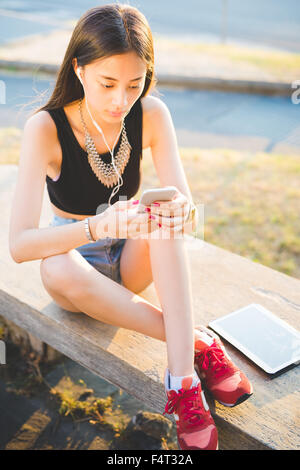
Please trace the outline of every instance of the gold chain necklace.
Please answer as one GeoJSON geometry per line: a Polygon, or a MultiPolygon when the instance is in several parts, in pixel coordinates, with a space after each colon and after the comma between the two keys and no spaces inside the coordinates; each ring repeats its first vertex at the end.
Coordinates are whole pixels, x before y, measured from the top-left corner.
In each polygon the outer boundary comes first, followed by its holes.
{"type": "MultiPolygon", "coordinates": [[[[108,188],[114,186],[118,181],[118,177],[112,163],[104,163],[97,151],[95,144],[87,129],[85,122],[83,118],[81,106],[82,102],[82,97],[79,102],[79,108],[81,120],[85,133],[85,145],[88,156],[88,160],[91,167],[98,179],[102,183],[108,188]]],[[[115,165],[120,175],[122,175],[128,162],[132,148],[128,140],[125,125],[125,121],[123,121],[122,128],[122,135],[119,149],[114,159],[115,165]]],[[[114,150],[114,147],[112,151],[109,150],[111,154],[114,150]]]]}

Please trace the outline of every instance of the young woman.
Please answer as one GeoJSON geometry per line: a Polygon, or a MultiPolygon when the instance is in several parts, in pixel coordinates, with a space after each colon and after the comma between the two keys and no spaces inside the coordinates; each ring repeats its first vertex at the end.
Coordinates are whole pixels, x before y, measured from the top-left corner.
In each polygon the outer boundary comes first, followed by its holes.
{"type": "Polygon", "coordinates": [[[228,406],[233,406],[247,398],[252,392],[250,383],[228,358],[221,342],[207,330],[194,328],[189,270],[183,237],[174,236],[188,232],[194,214],[192,198],[179,156],[173,124],[168,107],[158,98],[148,94],[155,86],[153,40],[145,15],[130,5],[111,4],[89,9],[79,20],[74,30],[58,75],[55,88],[49,101],[29,118],[24,126],[18,177],[12,208],[10,227],[10,253],[17,263],[41,258],[41,278],[46,290],[59,306],[71,312],[81,312],[107,323],[130,329],[166,342],[168,363],[165,374],[166,404],[165,413],[174,413],[177,424],[178,442],[181,449],[218,449],[217,431],[205,399],[198,374],[216,399],[228,406]],[[137,201],[133,200],[141,183],[140,164],[142,149],[150,147],[154,164],[161,186],[175,186],[178,191],[172,201],[152,203],[142,214],[137,211],[137,201]],[[39,229],[39,223],[45,180],[53,212],[50,227],[39,229]],[[136,295],[147,287],[153,281],[161,304],[160,309],[136,295]],[[169,232],[169,239],[153,237],[154,233],[169,232]]]}

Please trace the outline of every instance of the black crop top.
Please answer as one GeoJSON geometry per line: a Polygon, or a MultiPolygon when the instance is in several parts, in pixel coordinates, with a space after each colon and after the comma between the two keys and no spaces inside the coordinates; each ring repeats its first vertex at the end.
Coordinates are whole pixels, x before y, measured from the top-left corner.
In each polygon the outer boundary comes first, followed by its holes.
{"type": "MultiPolygon", "coordinates": [[[[58,137],[62,150],[62,159],[61,170],[59,178],[54,181],[47,175],[46,180],[49,197],[51,202],[58,208],[69,213],[83,215],[96,215],[97,207],[101,204],[108,203],[109,198],[114,187],[108,188],[98,180],[91,167],[88,161],[87,153],[80,145],[73,131],[63,108],[47,110],[56,124],[58,137]]],[[[111,200],[111,204],[117,202],[120,196],[126,196],[128,200],[136,194],[139,188],[141,180],[140,167],[140,161],[142,157],[142,105],[139,98],[131,109],[129,113],[125,118],[125,123],[128,140],[132,148],[130,156],[127,164],[122,175],[123,180],[123,184],[111,200]]],[[[111,154],[109,152],[100,155],[105,163],[111,163],[111,154]]],[[[121,135],[115,147],[114,155],[116,155],[120,145],[121,139],[121,135]]]]}

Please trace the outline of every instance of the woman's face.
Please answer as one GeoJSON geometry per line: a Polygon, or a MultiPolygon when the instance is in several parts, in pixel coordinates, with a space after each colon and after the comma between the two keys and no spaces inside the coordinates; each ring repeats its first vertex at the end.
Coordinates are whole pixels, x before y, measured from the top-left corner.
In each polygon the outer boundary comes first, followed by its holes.
{"type": "Polygon", "coordinates": [[[91,64],[86,65],[81,71],[81,75],[84,87],[85,97],[88,102],[89,109],[94,112],[95,116],[108,123],[116,123],[124,119],[140,96],[144,88],[147,68],[145,64],[134,51],[118,55],[114,55],[107,58],[97,60],[91,64]]]}

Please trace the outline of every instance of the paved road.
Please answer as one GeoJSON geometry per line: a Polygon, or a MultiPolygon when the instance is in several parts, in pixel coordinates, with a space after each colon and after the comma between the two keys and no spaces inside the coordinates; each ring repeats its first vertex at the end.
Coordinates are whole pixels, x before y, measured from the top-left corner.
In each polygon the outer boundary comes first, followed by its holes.
{"type": "MultiPolygon", "coordinates": [[[[159,87],[160,98],[168,105],[172,116],[178,140],[179,146],[208,148],[219,147],[224,147],[248,150],[263,150],[269,152],[282,149],[282,145],[293,147],[294,151],[300,154],[300,105],[293,104],[289,97],[269,97],[243,94],[208,91],[197,91],[159,87]]],[[[0,79],[5,83],[6,91],[6,105],[0,105],[0,127],[13,126],[22,128],[30,110],[35,109],[44,103],[54,85],[54,79],[44,78],[33,81],[31,75],[13,74],[5,74],[1,72],[0,79]],[[34,100],[36,93],[46,92],[44,97],[32,107],[21,109],[23,105],[34,100]]]]}
{"type": "MultiPolygon", "coordinates": [[[[296,52],[300,52],[300,2],[296,0],[287,0],[283,2],[279,0],[189,0],[185,2],[181,0],[130,0],[130,4],[139,8],[147,17],[153,32],[176,37],[183,36],[192,40],[203,39],[218,41],[225,34],[229,40],[285,49],[296,52]]],[[[94,0],[44,0],[24,0],[20,1],[0,0],[0,44],[30,34],[46,32],[63,25],[70,19],[78,19],[81,14],[88,9],[95,6],[94,0]]],[[[98,5],[109,3],[105,0],[96,2],[98,5]]]]}

